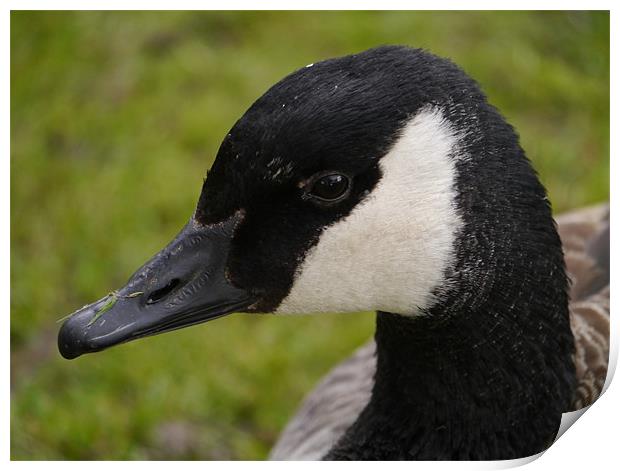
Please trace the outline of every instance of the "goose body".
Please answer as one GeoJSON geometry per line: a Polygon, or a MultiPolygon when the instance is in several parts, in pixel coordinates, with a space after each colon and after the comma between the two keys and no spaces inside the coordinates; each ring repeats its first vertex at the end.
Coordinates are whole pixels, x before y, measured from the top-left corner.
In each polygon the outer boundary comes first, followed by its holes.
{"type": "Polygon", "coordinates": [[[550,203],[511,126],[488,101],[476,83],[454,64],[421,50],[402,47],[383,47],[310,65],[279,81],[250,107],[224,139],[206,179],[195,212],[176,238],[132,276],[125,287],[76,312],[62,325],[58,341],[61,354],[69,359],[131,340],[211,320],[233,312],[284,314],[377,311],[375,340],[339,366],[310,395],[277,444],[272,459],[504,459],[528,456],[544,450],[554,439],[563,412],[590,403],[600,392],[607,368],[609,235],[603,210],[569,215],[558,223],[562,241],[551,215],[550,203]],[[569,309],[569,276],[573,276],[572,301],[569,309]]]}
{"type": "MultiPolygon", "coordinates": [[[[601,393],[606,378],[609,352],[609,206],[605,204],[573,211],[556,218],[564,249],[567,270],[572,281],[571,288],[570,317],[572,330],[575,337],[575,357],[577,385],[569,410],[577,410],[591,405],[601,393]]],[[[293,418],[289,422],[270,453],[270,460],[317,460],[323,457],[353,423],[370,399],[376,367],[376,346],[374,341],[369,341],[348,358],[332,369],[307,396],[293,418]]]]}

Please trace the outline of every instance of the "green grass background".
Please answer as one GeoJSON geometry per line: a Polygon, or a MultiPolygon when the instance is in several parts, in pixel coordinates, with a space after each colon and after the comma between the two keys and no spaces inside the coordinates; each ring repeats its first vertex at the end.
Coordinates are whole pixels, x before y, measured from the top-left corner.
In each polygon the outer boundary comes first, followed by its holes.
{"type": "Polygon", "coordinates": [[[481,83],[491,99],[520,131],[523,145],[549,190],[556,211],[609,199],[609,17],[607,13],[457,12],[220,12],[186,13],[12,12],[11,19],[11,450],[13,459],[142,459],[146,458],[263,459],[305,392],[333,365],[372,335],[373,314],[282,318],[234,315],[216,322],[129,344],[70,362],[61,359],[55,348],[56,319],[122,285],[131,273],[176,233],[193,211],[204,176],[225,133],[250,104],[278,79],[305,64],[391,42],[419,46],[453,59],[481,83]]]}

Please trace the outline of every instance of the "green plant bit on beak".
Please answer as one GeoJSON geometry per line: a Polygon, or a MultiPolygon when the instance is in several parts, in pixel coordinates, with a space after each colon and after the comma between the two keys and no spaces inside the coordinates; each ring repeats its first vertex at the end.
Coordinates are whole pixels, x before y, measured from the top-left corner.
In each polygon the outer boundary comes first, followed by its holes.
{"type": "Polygon", "coordinates": [[[119,298],[129,299],[130,298],[134,298],[144,293],[143,291],[139,291],[131,293],[127,295],[119,295],[117,291],[113,291],[108,294],[108,298],[104,305],[99,309],[95,315],[88,324],[88,326],[92,325],[99,317],[109,310],[115,305],[119,298]]]}
{"type": "Polygon", "coordinates": [[[56,321],[56,323],[60,323],[63,322],[73,316],[77,311],[76,311],[62,317],[56,321]]]}
{"type": "Polygon", "coordinates": [[[119,296],[117,291],[113,291],[108,294],[108,298],[105,303],[96,313],[87,325],[89,326],[93,324],[99,317],[109,310],[115,305],[118,300],[119,296]]]}
{"type": "MultiPolygon", "coordinates": [[[[116,291],[112,291],[107,296],[108,298],[105,304],[99,309],[95,315],[88,324],[88,326],[92,325],[100,316],[112,308],[119,298],[129,299],[137,297],[145,293],[142,291],[138,291],[131,293],[127,295],[121,295],[116,291]]],[[[59,319],[55,322],[59,323],[63,322],[71,317],[85,307],[86,305],[82,308],[59,319]]]]}

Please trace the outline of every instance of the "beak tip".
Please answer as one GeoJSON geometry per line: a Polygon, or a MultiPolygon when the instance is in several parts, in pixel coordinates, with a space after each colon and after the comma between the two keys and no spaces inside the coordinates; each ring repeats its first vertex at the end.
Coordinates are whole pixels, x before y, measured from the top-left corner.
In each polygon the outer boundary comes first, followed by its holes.
{"type": "Polygon", "coordinates": [[[74,359],[81,355],[84,351],[82,347],[81,342],[75,332],[75,327],[69,318],[62,326],[58,335],[58,349],[63,358],[68,359],[74,359]]]}
{"type": "Polygon", "coordinates": [[[59,350],[62,357],[67,360],[71,360],[81,356],[81,353],[70,349],[65,346],[65,347],[59,345],[59,350]]]}

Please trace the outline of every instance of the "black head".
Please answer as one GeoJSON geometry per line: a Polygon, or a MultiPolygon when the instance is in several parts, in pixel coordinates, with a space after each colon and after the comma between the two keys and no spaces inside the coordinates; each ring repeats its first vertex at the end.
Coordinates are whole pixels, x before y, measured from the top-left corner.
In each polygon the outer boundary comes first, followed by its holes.
{"type": "MultiPolygon", "coordinates": [[[[253,293],[258,300],[251,310],[270,312],[276,309],[291,290],[296,273],[309,250],[315,245],[326,228],[343,219],[365,199],[373,197],[373,190],[382,176],[381,160],[401,137],[405,125],[423,110],[436,112],[437,125],[449,126],[449,120],[454,120],[454,129],[444,129],[447,135],[467,124],[469,130],[476,125],[476,116],[467,115],[486,103],[485,99],[474,82],[452,63],[423,51],[401,47],[381,47],[358,54],[307,65],[276,84],[254,103],[224,139],[214,164],[205,181],[195,216],[203,225],[223,221],[239,210],[244,211],[244,219],[235,236],[228,269],[232,281],[253,293]],[[333,201],[312,197],[312,183],[325,176],[347,181],[346,195],[333,201]]],[[[410,182],[394,190],[416,194],[415,180],[425,176],[432,185],[433,175],[410,175],[410,182]]],[[[294,306],[293,311],[325,310],[322,305],[294,306]]],[[[377,309],[383,306],[361,303],[353,309],[377,309]]],[[[431,199],[436,191],[446,191],[443,181],[425,197],[431,199]]],[[[350,268],[373,269],[361,260],[350,268]]],[[[349,306],[330,306],[327,310],[352,310],[349,306]]],[[[415,207],[405,208],[391,207],[398,211],[415,212],[415,207]]],[[[370,236],[352,231],[346,238],[370,236]]],[[[382,226],[389,230],[397,229],[387,221],[382,226]]],[[[375,251],[376,257],[387,258],[388,254],[375,251]]],[[[348,293],[342,291],[334,296],[343,297],[348,293]]],[[[394,206],[408,201],[391,201],[394,206]]],[[[394,267],[386,261],[386,271],[394,267]]],[[[392,247],[394,253],[400,253],[399,247],[392,247]]],[[[418,208],[421,214],[430,208],[418,208]]],[[[310,289],[321,290],[321,285],[310,289]]],[[[330,266],[316,268],[329,270],[330,266]]]]}
{"type": "MultiPolygon", "coordinates": [[[[475,82],[451,62],[421,50],[402,47],[382,47],[357,54],[308,65],[280,81],[255,102],[225,137],[206,180],[193,218],[173,243],[141,269],[101,315],[101,303],[87,307],[65,323],[58,338],[61,351],[67,358],[142,336],[205,321],[232,311],[261,312],[318,312],[380,310],[411,316],[431,312],[432,308],[461,292],[483,298],[493,285],[479,286],[480,273],[491,270],[500,258],[513,255],[509,249],[524,230],[534,246],[545,249],[545,259],[561,271],[561,253],[543,189],[519,146],[513,130],[487,102],[475,82]],[[148,302],[156,292],[158,302],[148,302]]],[[[562,271],[558,287],[565,282],[562,271]]]]}

